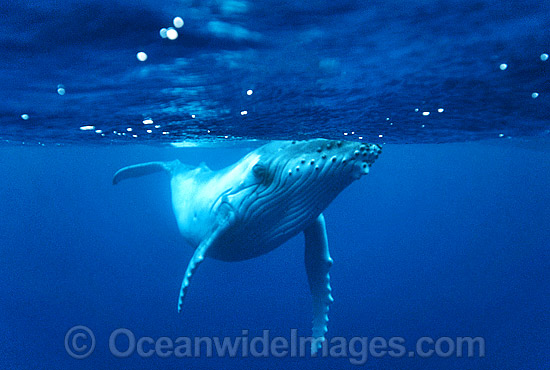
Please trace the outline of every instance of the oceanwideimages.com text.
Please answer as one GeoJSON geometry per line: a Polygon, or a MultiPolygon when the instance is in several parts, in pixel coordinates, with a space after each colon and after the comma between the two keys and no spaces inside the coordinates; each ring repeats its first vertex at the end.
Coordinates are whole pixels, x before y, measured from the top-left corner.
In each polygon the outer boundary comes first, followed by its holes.
{"type": "MultiPolygon", "coordinates": [[[[312,343],[317,339],[307,336],[300,336],[297,329],[291,329],[288,337],[270,335],[270,330],[263,330],[261,336],[250,336],[248,330],[243,330],[239,336],[231,337],[184,337],[171,338],[166,336],[156,337],[143,336],[138,337],[128,328],[118,328],[110,334],[107,345],[112,355],[118,358],[137,356],[144,358],[155,356],[162,358],[174,357],[178,358],[245,357],[318,357],[347,358],[352,365],[363,365],[371,358],[391,357],[395,358],[412,357],[428,358],[433,357],[485,357],[485,340],[481,337],[444,337],[434,338],[426,336],[418,339],[411,345],[402,337],[398,336],[387,338],[377,336],[371,337],[332,337],[324,341],[317,353],[311,354],[312,343]]],[[[65,347],[68,354],[77,359],[84,359],[92,354],[96,346],[96,339],[90,328],[83,326],[76,326],[68,330],[65,339],[65,347]]]]}

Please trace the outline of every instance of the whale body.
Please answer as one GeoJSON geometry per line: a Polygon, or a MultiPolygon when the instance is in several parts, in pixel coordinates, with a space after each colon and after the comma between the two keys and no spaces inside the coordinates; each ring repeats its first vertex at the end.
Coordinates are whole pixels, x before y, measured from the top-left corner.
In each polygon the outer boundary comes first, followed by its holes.
{"type": "Polygon", "coordinates": [[[113,185],[125,179],[165,171],[171,175],[172,204],[178,227],[184,239],[195,251],[187,267],[180,291],[178,306],[180,312],[193,274],[205,257],[226,261],[242,261],[265,254],[302,232],[305,236],[305,265],[313,301],[313,325],[311,351],[315,354],[324,342],[327,329],[329,305],[333,302],[328,272],[333,262],[330,256],[323,212],[335,197],[351,183],[366,174],[381,152],[380,145],[321,139],[303,141],[273,141],[251,152],[233,165],[218,171],[212,171],[204,164],[194,167],[183,164],[178,160],[170,162],[151,162],[122,168],[114,174],[113,185]]]}

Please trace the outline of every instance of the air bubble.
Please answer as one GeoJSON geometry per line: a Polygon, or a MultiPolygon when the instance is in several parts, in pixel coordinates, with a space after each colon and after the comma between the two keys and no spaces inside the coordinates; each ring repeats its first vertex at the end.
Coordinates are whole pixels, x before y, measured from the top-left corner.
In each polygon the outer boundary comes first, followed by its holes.
{"type": "Polygon", "coordinates": [[[178,33],[176,29],[172,28],[168,28],[166,32],[166,35],[169,40],[174,40],[178,38],[178,33]]]}
{"type": "Polygon", "coordinates": [[[146,61],[148,57],[146,53],[141,51],[136,54],[137,59],[142,62],[146,61]]]}
{"type": "Polygon", "coordinates": [[[173,23],[176,28],[180,28],[183,27],[184,23],[183,19],[182,18],[178,16],[173,19],[173,23]]]}

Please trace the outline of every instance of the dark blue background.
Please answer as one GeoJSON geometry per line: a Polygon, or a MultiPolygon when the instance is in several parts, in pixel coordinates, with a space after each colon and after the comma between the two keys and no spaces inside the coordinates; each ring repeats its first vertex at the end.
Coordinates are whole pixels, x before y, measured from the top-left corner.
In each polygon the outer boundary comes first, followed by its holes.
{"type": "MultiPolygon", "coordinates": [[[[114,328],[129,327],[137,336],[240,336],[243,329],[250,329],[250,338],[269,328],[273,335],[289,336],[290,328],[297,328],[302,335],[310,335],[310,299],[303,263],[303,239],[299,236],[268,255],[245,262],[231,264],[207,259],[195,276],[181,316],[176,313],[177,292],[192,250],[181,242],[171,209],[168,177],[159,174],[111,186],[111,175],[120,167],[139,162],[179,158],[190,165],[204,161],[216,169],[241,157],[248,149],[176,149],[139,146],[109,147],[5,147],[0,148],[0,205],[0,368],[35,369],[130,369],[176,368],[183,369],[336,369],[355,368],[345,359],[205,359],[115,358],[109,353],[107,340],[114,328]],[[88,325],[97,335],[97,349],[87,360],[73,360],[64,352],[65,331],[77,324],[88,325]]],[[[329,336],[403,336],[410,347],[421,336],[483,336],[486,341],[486,358],[368,359],[368,368],[431,369],[543,369],[550,362],[549,269],[550,166],[547,146],[504,140],[497,143],[460,143],[440,145],[388,145],[368,176],[350,186],[325,212],[331,252],[335,262],[331,272],[335,301],[330,311],[329,336]]]]}

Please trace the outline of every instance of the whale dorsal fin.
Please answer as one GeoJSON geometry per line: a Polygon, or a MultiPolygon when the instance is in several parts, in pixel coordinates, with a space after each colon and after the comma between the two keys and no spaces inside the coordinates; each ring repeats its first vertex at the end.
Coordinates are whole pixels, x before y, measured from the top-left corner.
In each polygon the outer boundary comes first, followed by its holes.
{"type": "Polygon", "coordinates": [[[205,162],[201,162],[198,167],[199,167],[203,170],[208,171],[212,171],[206,164],[205,162]]]}
{"type": "Polygon", "coordinates": [[[114,176],[112,181],[114,185],[118,184],[121,181],[130,178],[135,177],[139,177],[147,175],[154,173],[163,171],[167,172],[171,174],[175,171],[175,169],[182,165],[179,160],[175,160],[170,162],[151,162],[134,165],[125,167],[117,171],[114,176]]]}

